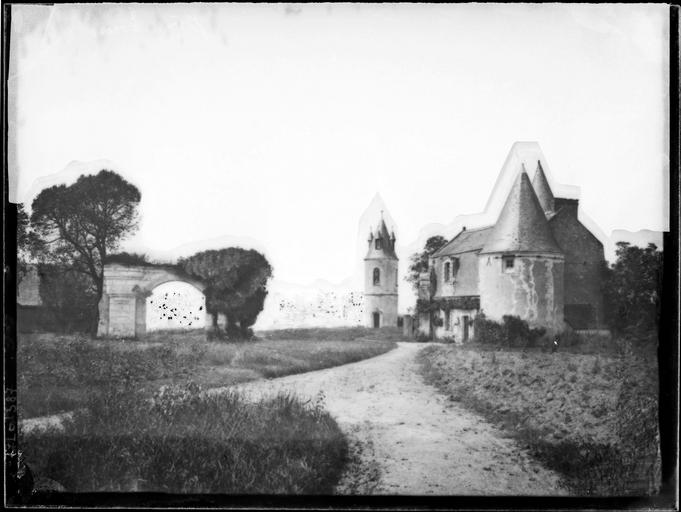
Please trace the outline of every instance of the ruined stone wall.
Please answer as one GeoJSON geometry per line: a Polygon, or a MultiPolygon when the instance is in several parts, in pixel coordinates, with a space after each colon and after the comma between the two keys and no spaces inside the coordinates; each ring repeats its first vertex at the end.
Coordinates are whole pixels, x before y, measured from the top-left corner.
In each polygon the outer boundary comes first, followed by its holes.
{"type": "Polygon", "coordinates": [[[550,220],[550,226],[555,238],[565,255],[565,296],[564,301],[566,306],[565,317],[568,322],[574,314],[574,329],[596,329],[603,326],[602,267],[605,261],[603,245],[588,229],[581,224],[577,218],[576,208],[563,210],[550,220]],[[592,311],[588,314],[580,313],[584,309],[592,311]]]}
{"type": "Polygon", "coordinates": [[[486,254],[479,257],[480,295],[480,308],[489,319],[501,322],[503,315],[514,315],[526,320],[530,325],[559,330],[563,330],[563,308],[564,266],[562,258],[548,255],[515,255],[513,270],[504,270],[501,254],[486,254]]]}
{"type": "Polygon", "coordinates": [[[157,266],[127,266],[119,264],[106,264],[104,268],[104,285],[102,297],[99,304],[99,321],[97,335],[103,337],[138,337],[146,333],[146,300],[157,286],[170,281],[181,281],[189,283],[202,292],[204,284],[181,275],[171,267],[157,266]]]}

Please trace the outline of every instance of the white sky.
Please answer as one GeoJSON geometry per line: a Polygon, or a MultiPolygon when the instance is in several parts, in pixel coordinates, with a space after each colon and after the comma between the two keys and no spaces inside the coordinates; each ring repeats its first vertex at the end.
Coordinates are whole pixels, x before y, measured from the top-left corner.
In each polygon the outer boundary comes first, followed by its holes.
{"type": "Polygon", "coordinates": [[[386,201],[402,244],[412,243],[426,223],[449,223],[456,215],[481,212],[512,144],[519,140],[539,141],[556,181],[581,187],[581,206],[606,234],[615,229],[668,230],[668,7],[664,5],[299,5],[213,5],[209,4],[95,5],[13,6],[10,81],[10,169],[16,172],[14,199],[30,203],[42,184],[71,181],[84,171],[98,171],[103,161],[137,185],[142,192],[141,229],[123,248],[153,253],[218,237],[248,238],[269,255],[277,279],[306,284],[320,278],[340,282],[355,270],[358,220],[377,192],[386,201]]]}

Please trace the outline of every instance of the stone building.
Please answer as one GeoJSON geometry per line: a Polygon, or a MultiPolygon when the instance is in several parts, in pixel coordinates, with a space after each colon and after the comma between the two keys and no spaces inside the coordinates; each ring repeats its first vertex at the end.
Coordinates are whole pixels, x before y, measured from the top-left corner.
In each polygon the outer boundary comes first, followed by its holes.
{"type": "Polygon", "coordinates": [[[430,257],[431,274],[422,275],[419,284],[419,298],[428,300],[435,305],[435,322],[431,327],[427,314],[422,314],[419,323],[421,332],[429,334],[432,327],[435,337],[452,337],[458,342],[468,341],[473,335],[473,320],[482,310],[488,319],[500,321],[504,315],[515,315],[525,320],[532,326],[540,326],[557,332],[568,326],[574,329],[597,329],[603,327],[603,311],[601,285],[601,271],[605,263],[603,245],[578,219],[578,200],[555,197],[539,160],[531,183],[523,161],[495,225],[463,230],[430,257]]]}
{"type": "Polygon", "coordinates": [[[376,230],[369,233],[367,254],[364,259],[365,265],[365,294],[364,325],[371,328],[389,327],[396,327],[398,323],[398,258],[395,251],[396,238],[394,232],[389,233],[385,222],[382,217],[376,230]]]}

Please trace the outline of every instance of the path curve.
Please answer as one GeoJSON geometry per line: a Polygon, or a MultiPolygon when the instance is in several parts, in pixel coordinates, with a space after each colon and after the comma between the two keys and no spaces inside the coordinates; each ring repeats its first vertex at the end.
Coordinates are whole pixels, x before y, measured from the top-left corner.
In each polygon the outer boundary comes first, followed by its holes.
{"type": "Polygon", "coordinates": [[[568,494],[559,476],[533,460],[525,450],[479,416],[450,401],[434,387],[425,383],[418,372],[416,354],[429,344],[399,343],[397,348],[380,356],[347,365],[265,381],[256,381],[234,386],[249,395],[256,396],[287,390],[301,397],[313,398],[323,391],[326,408],[333,416],[350,441],[350,462],[336,490],[338,494],[471,495],[563,495],[568,494]]]}

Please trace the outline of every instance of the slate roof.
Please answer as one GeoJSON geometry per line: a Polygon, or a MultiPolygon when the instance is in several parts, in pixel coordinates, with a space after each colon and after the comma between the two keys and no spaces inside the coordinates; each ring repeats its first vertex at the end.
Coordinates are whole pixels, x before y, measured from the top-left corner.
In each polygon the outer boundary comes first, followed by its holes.
{"type": "Polygon", "coordinates": [[[532,185],[542,208],[544,212],[553,212],[555,208],[554,203],[554,196],[544,172],[540,161],[537,161],[537,168],[532,181],[532,185]]]}
{"type": "Polygon", "coordinates": [[[553,236],[542,207],[526,172],[524,168],[516,179],[496,223],[482,249],[481,254],[503,252],[534,252],[554,254],[563,254],[553,236]]]}
{"type": "Polygon", "coordinates": [[[394,242],[393,244],[394,232],[389,234],[385,221],[382,219],[377,229],[370,234],[368,252],[365,259],[384,258],[398,259],[394,249],[394,242]],[[375,247],[375,242],[376,238],[380,238],[382,241],[381,245],[383,249],[377,250],[375,247]]]}
{"type": "Polygon", "coordinates": [[[480,250],[484,245],[494,226],[488,226],[475,229],[463,230],[456,235],[453,239],[433,254],[434,257],[454,255],[466,252],[480,250]]]}

